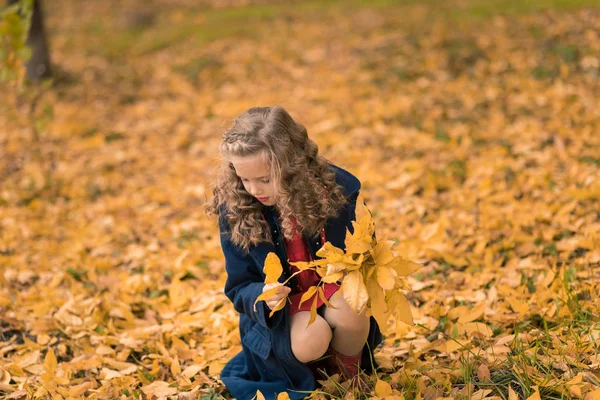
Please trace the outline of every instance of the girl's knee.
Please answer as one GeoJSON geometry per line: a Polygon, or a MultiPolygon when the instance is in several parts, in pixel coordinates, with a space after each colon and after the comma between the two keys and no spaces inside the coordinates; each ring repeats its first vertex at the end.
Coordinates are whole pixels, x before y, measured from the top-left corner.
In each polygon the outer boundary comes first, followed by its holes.
{"type": "Polygon", "coordinates": [[[369,319],[366,315],[366,309],[358,315],[346,302],[342,296],[337,296],[332,303],[337,309],[333,309],[329,308],[326,310],[325,317],[328,323],[334,328],[339,328],[353,330],[362,330],[370,328],[369,319]]]}
{"type": "Polygon", "coordinates": [[[369,319],[364,312],[360,314],[356,314],[351,308],[349,311],[345,313],[338,324],[338,327],[341,327],[345,329],[359,331],[368,330],[370,326],[369,319]]]}
{"type": "Polygon", "coordinates": [[[316,319],[310,326],[306,327],[309,318],[300,318],[291,330],[291,341],[293,354],[300,362],[305,363],[315,360],[321,357],[326,353],[332,338],[332,331],[328,323],[318,315],[316,319]]]}

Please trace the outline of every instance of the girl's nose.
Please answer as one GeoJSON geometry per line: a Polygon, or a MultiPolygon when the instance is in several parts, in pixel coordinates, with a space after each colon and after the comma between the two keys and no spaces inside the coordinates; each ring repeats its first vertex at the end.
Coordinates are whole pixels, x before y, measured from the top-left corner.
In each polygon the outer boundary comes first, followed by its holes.
{"type": "Polygon", "coordinates": [[[249,187],[249,191],[252,196],[257,197],[260,195],[260,190],[253,185],[249,187]]]}

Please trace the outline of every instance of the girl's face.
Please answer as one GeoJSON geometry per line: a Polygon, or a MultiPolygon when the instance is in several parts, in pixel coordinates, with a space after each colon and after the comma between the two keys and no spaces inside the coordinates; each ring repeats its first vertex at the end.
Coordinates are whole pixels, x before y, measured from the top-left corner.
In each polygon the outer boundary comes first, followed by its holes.
{"type": "Polygon", "coordinates": [[[272,206],[276,204],[275,197],[276,193],[274,185],[270,176],[270,166],[264,160],[262,156],[259,154],[242,157],[232,157],[230,160],[234,167],[237,175],[241,180],[247,192],[253,196],[262,203],[268,206],[272,206]]]}

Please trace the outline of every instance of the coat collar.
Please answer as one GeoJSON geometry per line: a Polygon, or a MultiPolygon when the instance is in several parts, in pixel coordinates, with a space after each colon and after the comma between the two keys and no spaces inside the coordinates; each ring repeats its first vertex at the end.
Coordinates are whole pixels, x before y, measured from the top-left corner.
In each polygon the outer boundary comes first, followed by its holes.
{"type": "Polygon", "coordinates": [[[341,186],[343,190],[346,197],[350,197],[358,192],[361,186],[361,184],[357,177],[356,177],[349,172],[333,164],[329,164],[330,169],[334,171],[336,175],[336,183],[341,186]]]}

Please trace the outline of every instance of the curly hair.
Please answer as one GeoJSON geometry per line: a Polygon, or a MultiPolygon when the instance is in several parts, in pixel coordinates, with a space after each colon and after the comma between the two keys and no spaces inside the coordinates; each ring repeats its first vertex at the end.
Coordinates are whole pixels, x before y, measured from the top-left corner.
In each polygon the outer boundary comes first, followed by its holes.
{"type": "Polygon", "coordinates": [[[223,135],[219,150],[224,159],[213,192],[214,197],[206,208],[208,214],[218,214],[221,206],[225,207],[225,215],[230,231],[230,240],[246,251],[253,245],[273,241],[268,223],[262,218],[261,203],[246,191],[232,164],[229,160],[233,157],[242,157],[260,155],[270,168],[270,174],[274,184],[276,193],[275,200],[281,219],[282,232],[287,240],[292,238],[294,226],[290,217],[295,217],[299,234],[311,237],[318,235],[329,217],[335,217],[347,202],[341,187],[336,183],[335,174],[328,166],[328,160],[318,154],[318,145],[308,137],[306,128],[293,120],[291,116],[281,107],[255,107],[249,109],[234,119],[233,124],[223,135]]]}

